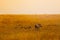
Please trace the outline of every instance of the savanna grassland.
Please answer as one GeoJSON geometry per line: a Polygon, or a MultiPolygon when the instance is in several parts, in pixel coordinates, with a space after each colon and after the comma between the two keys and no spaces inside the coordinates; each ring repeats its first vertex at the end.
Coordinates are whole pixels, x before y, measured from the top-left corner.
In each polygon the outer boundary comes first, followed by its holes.
{"type": "Polygon", "coordinates": [[[0,40],[60,40],[60,15],[0,15],[0,40]]]}

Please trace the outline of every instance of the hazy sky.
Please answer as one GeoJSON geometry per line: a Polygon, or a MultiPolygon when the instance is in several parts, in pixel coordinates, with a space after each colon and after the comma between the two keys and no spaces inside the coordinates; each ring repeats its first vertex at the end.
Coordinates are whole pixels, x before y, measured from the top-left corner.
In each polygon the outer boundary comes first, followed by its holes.
{"type": "Polygon", "coordinates": [[[0,0],[0,13],[34,13],[32,14],[39,13],[37,14],[42,13],[60,13],[60,0],[0,0]]]}

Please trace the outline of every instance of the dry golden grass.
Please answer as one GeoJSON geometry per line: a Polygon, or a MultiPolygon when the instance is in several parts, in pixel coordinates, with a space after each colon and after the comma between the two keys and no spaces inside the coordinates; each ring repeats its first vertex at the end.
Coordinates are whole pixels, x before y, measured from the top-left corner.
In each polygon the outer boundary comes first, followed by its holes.
{"type": "Polygon", "coordinates": [[[0,40],[60,40],[60,15],[0,15],[0,40]],[[41,24],[42,27],[36,28],[35,27],[36,24],[41,24]]]}

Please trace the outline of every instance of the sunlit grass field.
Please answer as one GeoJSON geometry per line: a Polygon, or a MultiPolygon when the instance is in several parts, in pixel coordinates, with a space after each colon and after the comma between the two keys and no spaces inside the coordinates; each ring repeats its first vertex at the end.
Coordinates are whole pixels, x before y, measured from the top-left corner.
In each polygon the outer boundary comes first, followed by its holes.
{"type": "Polygon", "coordinates": [[[0,40],[60,40],[60,15],[0,15],[0,40]],[[37,28],[34,26],[37,24],[41,24],[42,25],[37,28]]]}

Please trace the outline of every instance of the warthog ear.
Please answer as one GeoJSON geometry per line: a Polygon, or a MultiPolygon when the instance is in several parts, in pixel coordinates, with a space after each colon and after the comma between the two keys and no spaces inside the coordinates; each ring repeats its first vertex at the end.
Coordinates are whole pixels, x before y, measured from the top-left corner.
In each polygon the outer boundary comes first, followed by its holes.
{"type": "Polygon", "coordinates": [[[35,24],[35,28],[38,29],[43,26],[40,24],[35,24]]]}

